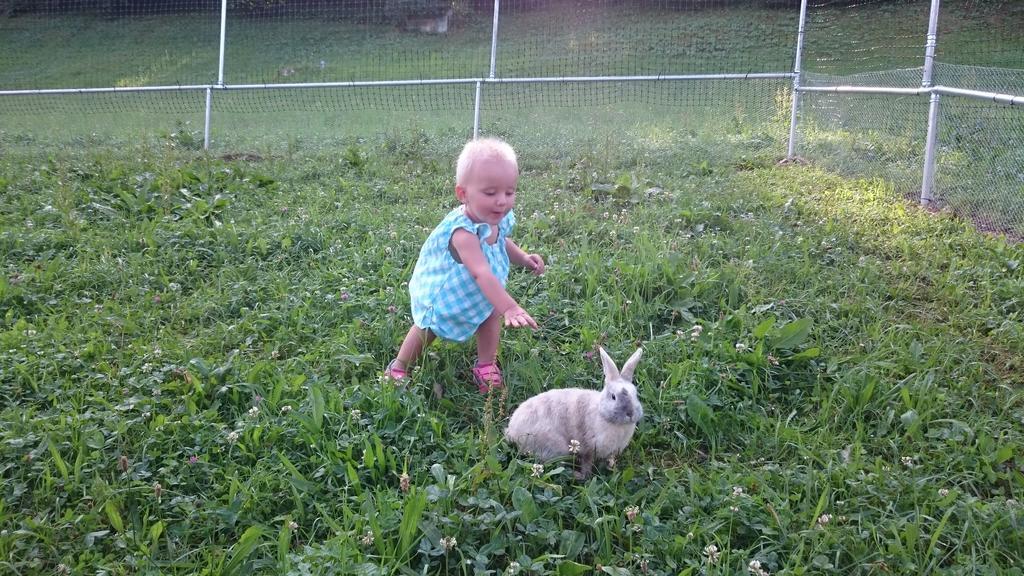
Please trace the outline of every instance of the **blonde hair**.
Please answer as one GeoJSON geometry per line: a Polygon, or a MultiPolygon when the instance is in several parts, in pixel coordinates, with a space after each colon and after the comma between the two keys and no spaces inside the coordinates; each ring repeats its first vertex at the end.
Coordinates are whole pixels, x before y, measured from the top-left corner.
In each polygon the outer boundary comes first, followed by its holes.
{"type": "Polygon", "coordinates": [[[506,161],[518,169],[517,155],[510,145],[500,139],[492,138],[479,138],[466,143],[458,158],[456,166],[456,185],[463,185],[471,170],[473,165],[477,160],[486,159],[500,159],[506,161]]]}

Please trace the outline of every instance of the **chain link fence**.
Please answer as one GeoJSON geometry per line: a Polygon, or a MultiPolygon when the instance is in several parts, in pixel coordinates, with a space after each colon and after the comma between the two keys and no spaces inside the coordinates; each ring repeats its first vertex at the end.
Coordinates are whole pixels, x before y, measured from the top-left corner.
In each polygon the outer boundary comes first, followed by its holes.
{"type": "Polygon", "coordinates": [[[802,4],[797,0],[269,0],[0,0],[0,146],[121,145],[139,141],[222,151],[341,146],[371,138],[411,141],[426,133],[456,145],[475,132],[500,135],[517,142],[526,164],[555,161],[582,152],[610,167],[665,157],[700,172],[722,165],[767,164],[786,155],[794,75],[799,85],[794,152],[820,166],[854,177],[886,178],[895,193],[915,201],[921,197],[930,132],[934,137],[936,165],[931,205],[958,211],[985,229],[1024,237],[1024,131],[1022,106],[946,93],[940,97],[929,133],[929,96],[933,85],[1022,96],[1024,87],[1024,3],[1008,0],[942,0],[935,32],[935,61],[931,82],[923,89],[932,0],[806,0],[800,67],[794,68],[802,4]]]}
{"type": "Polygon", "coordinates": [[[366,0],[228,0],[225,5],[223,69],[219,62],[219,1],[150,2],[119,11],[107,0],[68,0],[19,10],[0,22],[0,89],[22,93],[0,98],[0,117],[8,138],[32,145],[53,139],[73,144],[161,139],[194,147],[205,140],[206,87],[210,89],[210,145],[215,150],[308,146],[335,147],[363,139],[415,139],[419,133],[445,136],[455,144],[474,133],[501,134],[520,143],[525,161],[543,161],[581,152],[608,159],[608,168],[655,154],[680,154],[705,168],[758,158],[767,163],[784,152],[799,0],[640,0],[509,0],[499,3],[366,0]],[[61,89],[103,90],[110,87],[148,90],[117,93],[41,93],[61,89]],[[82,30],[73,36],[60,32],[74,25],[82,30]],[[143,42],[146,30],[158,29],[143,42]]]}
{"type": "Polygon", "coordinates": [[[930,208],[949,209],[972,220],[979,228],[1019,238],[1024,237],[1024,111],[1020,104],[998,103],[987,92],[1024,96],[1024,3],[998,0],[942,0],[938,10],[933,76],[924,90],[931,0],[821,0],[809,2],[802,85],[809,91],[801,92],[797,151],[805,158],[852,177],[882,177],[892,183],[894,193],[915,201],[930,192],[930,208]],[[935,186],[927,191],[922,189],[928,143],[930,92],[931,85],[981,93],[969,95],[940,94],[935,117],[935,186]]]}

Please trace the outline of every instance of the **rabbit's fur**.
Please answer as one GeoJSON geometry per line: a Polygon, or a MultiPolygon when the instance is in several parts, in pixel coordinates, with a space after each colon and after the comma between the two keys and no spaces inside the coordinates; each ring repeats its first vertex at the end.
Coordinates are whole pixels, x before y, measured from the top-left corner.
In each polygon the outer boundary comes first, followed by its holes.
{"type": "Polygon", "coordinates": [[[577,478],[584,479],[589,476],[596,459],[609,459],[623,451],[628,444],[643,413],[636,388],[632,383],[633,374],[643,350],[639,348],[624,364],[621,373],[603,348],[599,348],[605,379],[602,391],[574,388],[550,390],[527,399],[512,414],[505,437],[524,451],[542,460],[546,460],[570,455],[571,440],[579,441],[577,478]]]}

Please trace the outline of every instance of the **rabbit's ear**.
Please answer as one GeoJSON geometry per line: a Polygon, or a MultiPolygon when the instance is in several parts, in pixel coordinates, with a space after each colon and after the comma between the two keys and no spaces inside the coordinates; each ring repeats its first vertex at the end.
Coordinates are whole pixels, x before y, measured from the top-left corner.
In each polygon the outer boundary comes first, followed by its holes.
{"type": "Polygon", "coordinates": [[[643,349],[639,347],[624,364],[621,373],[622,378],[629,381],[632,381],[635,369],[642,355],[643,349]]]}
{"type": "Polygon", "coordinates": [[[600,354],[606,383],[617,380],[619,377],[619,372],[613,360],[608,355],[602,347],[598,348],[600,354]]]}

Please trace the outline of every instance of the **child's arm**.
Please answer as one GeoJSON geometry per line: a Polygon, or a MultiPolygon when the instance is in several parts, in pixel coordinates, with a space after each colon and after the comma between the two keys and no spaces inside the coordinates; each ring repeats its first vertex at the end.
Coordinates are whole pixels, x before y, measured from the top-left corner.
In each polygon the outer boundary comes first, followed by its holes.
{"type": "Polygon", "coordinates": [[[529,326],[536,329],[538,325],[532,317],[515,302],[492,272],[486,258],[480,248],[479,238],[467,230],[463,229],[456,229],[451,238],[451,244],[462,263],[466,267],[486,298],[504,317],[506,326],[521,327],[529,326]]]}
{"type": "Polygon", "coordinates": [[[506,247],[511,263],[530,269],[535,275],[539,275],[543,274],[545,267],[542,257],[538,254],[528,254],[521,249],[512,239],[505,238],[506,247]]]}

